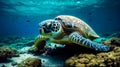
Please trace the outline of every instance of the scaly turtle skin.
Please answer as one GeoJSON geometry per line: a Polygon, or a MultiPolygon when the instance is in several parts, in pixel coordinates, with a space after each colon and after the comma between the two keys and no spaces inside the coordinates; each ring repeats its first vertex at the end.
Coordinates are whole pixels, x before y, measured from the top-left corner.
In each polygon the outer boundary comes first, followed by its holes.
{"type": "Polygon", "coordinates": [[[99,37],[90,26],[80,19],[76,17],[67,15],[62,15],[58,16],[54,19],[46,20],[42,22],[39,23],[40,31],[40,35],[36,38],[35,43],[33,47],[36,50],[38,50],[44,47],[46,43],[46,41],[48,41],[59,44],[66,44],[64,45],[75,44],[85,46],[89,48],[91,48],[95,50],[102,51],[109,51],[110,48],[107,46],[103,44],[96,43],[91,41],[92,40],[99,37]]]}

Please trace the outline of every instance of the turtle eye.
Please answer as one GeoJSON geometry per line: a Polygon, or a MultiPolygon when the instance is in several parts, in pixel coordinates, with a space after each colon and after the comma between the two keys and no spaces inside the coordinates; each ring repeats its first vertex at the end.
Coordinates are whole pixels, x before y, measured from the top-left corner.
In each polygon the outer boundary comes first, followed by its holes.
{"type": "Polygon", "coordinates": [[[54,19],[56,20],[62,20],[62,19],[58,17],[56,18],[54,19]]]}

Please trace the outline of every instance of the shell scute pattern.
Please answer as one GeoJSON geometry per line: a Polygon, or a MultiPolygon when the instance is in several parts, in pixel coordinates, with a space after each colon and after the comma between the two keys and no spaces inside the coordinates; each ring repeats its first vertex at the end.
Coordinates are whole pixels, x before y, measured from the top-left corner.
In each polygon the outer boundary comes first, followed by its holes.
{"type": "Polygon", "coordinates": [[[55,17],[58,18],[62,20],[62,22],[66,28],[67,28],[72,25],[73,26],[69,28],[77,28],[78,32],[82,33],[80,34],[87,38],[92,39],[97,38],[100,36],[98,35],[97,35],[93,29],[86,23],[82,20],[76,17],[67,15],[62,15],[55,17]]]}

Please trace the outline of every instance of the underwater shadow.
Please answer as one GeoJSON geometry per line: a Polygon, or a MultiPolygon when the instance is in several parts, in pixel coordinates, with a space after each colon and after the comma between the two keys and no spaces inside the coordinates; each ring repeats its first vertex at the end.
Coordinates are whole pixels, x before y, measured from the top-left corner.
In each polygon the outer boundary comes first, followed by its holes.
{"type": "Polygon", "coordinates": [[[87,54],[85,53],[90,54],[95,54],[100,53],[100,51],[96,51],[92,49],[84,47],[85,46],[73,45],[68,45],[64,47],[56,47],[56,49],[54,49],[47,51],[47,54],[45,55],[48,55],[54,58],[64,59],[65,60],[69,58],[74,55],[79,54],[87,54]]]}

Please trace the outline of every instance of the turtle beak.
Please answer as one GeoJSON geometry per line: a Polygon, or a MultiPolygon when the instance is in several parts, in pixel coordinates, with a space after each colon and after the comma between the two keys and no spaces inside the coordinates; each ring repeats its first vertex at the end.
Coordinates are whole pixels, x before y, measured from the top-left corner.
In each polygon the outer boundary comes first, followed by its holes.
{"type": "Polygon", "coordinates": [[[44,34],[45,33],[43,28],[41,28],[40,31],[41,34],[44,34]]]}

